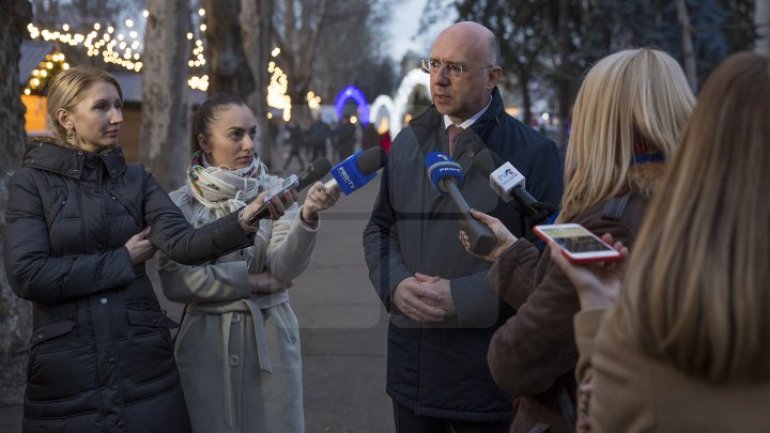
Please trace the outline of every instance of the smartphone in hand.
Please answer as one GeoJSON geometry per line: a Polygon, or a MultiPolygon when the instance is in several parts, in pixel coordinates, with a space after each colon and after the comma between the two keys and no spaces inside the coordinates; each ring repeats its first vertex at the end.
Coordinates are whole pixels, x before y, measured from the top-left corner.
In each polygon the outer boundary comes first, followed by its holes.
{"type": "Polygon", "coordinates": [[[266,203],[275,196],[279,196],[283,201],[283,194],[287,191],[292,189],[296,189],[299,184],[299,180],[297,175],[293,174],[284,179],[280,186],[277,187],[270,190],[265,193],[264,202],[266,203]]]}
{"type": "Polygon", "coordinates": [[[562,253],[570,262],[577,263],[586,263],[608,261],[616,261],[622,258],[621,254],[597,236],[579,224],[571,223],[564,224],[540,225],[533,227],[534,233],[545,241],[552,241],[559,245],[562,249],[562,253]]]}

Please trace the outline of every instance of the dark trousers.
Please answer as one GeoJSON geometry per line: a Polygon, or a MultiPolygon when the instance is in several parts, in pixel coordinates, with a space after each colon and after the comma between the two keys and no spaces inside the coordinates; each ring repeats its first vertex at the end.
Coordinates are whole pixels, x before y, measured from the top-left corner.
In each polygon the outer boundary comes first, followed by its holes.
{"type": "Polygon", "coordinates": [[[298,160],[301,167],[301,171],[305,169],[305,164],[300,154],[299,150],[292,150],[286,160],[284,166],[283,170],[286,171],[288,168],[290,164],[292,159],[295,158],[298,160]]]}
{"type": "Polygon", "coordinates": [[[498,422],[484,422],[455,420],[416,415],[413,410],[405,406],[399,404],[393,401],[395,429],[396,433],[508,433],[510,428],[510,421],[498,422]]]}

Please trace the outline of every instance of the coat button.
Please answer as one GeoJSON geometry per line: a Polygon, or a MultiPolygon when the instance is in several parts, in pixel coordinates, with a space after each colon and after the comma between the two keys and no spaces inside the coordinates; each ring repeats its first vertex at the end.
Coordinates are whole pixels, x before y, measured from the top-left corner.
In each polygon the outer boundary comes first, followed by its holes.
{"type": "Polygon", "coordinates": [[[74,169],[73,172],[74,174],[78,174],[79,172],[79,170],[78,169],[74,169]]]}
{"type": "Polygon", "coordinates": [[[108,359],[108,363],[112,365],[114,365],[116,363],[117,359],[115,357],[111,357],[108,359]]]}
{"type": "Polygon", "coordinates": [[[232,316],[232,323],[240,323],[241,319],[241,314],[237,312],[234,312],[232,316]]]}
{"type": "Polygon", "coordinates": [[[108,299],[105,297],[100,299],[100,303],[104,305],[108,303],[108,299]]]}
{"type": "Polygon", "coordinates": [[[240,363],[240,359],[238,355],[231,355],[229,358],[229,365],[233,367],[238,366],[240,363]]]}

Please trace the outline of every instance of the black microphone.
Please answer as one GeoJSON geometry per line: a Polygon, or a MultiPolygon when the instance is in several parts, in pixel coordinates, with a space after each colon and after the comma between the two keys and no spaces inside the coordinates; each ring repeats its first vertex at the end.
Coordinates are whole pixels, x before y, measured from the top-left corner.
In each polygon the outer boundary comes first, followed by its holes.
{"type": "MultiPolygon", "coordinates": [[[[279,191],[270,194],[270,196],[281,194],[287,190],[293,189],[300,191],[305,188],[324,177],[328,173],[331,168],[331,164],[327,158],[319,158],[308,165],[304,171],[298,175],[289,176],[281,187],[279,191]]],[[[248,222],[249,226],[255,224],[257,220],[263,219],[269,215],[269,211],[266,200],[252,217],[249,218],[248,222]]]]}
{"type": "Polygon", "coordinates": [[[468,236],[472,251],[476,254],[484,256],[490,253],[497,244],[497,239],[488,227],[473,217],[469,206],[460,192],[457,185],[462,183],[463,174],[460,165],[445,154],[438,152],[431,152],[426,156],[425,161],[431,183],[438,190],[448,194],[460,211],[462,217],[461,228],[468,236]]]}

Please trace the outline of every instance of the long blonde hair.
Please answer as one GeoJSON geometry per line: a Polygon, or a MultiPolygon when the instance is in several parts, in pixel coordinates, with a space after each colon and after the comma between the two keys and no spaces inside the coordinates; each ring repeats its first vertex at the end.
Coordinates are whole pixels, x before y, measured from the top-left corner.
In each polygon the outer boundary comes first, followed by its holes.
{"type": "Polygon", "coordinates": [[[655,196],[636,245],[625,281],[623,299],[615,314],[628,315],[627,322],[648,349],[686,373],[716,381],[770,379],[770,237],[770,66],[767,59],[752,53],[742,53],[729,58],[710,77],[703,88],[680,149],[671,164],[664,179],[665,191],[655,196]]]}
{"type": "Polygon", "coordinates": [[[57,121],[57,113],[59,109],[70,111],[85,97],[85,91],[97,82],[104,82],[114,85],[121,99],[123,98],[122,91],[116,79],[106,71],[88,66],[76,66],[61,72],[52,79],[48,89],[47,100],[48,105],[47,109],[49,125],[59,143],[67,143],[67,130],[57,121]]]}
{"type": "Polygon", "coordinates": [[[579,90],[573,110],[573,125],[565,160],[565,188],[561,205],[560,221],[568,220],[586,208],[617,195],[628,188],[628,175],[635,144],[644,143],[650,151],[662,152],[668,159],[677,147],[695,101],[693,94],[679,65],[671,56],[658,50],[643,48],[621,51],[605,57],[590,69],[579,90]]]}

